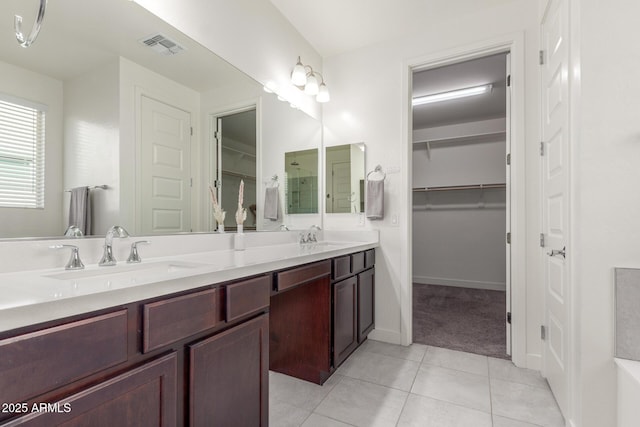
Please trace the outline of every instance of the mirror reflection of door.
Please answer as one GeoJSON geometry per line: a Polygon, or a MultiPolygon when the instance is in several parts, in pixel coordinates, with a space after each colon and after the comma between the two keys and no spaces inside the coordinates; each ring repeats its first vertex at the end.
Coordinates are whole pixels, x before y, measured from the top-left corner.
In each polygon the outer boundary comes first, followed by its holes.
{"type": "Polygon", "coordinates": [[[191,232],[191,114],[181,109],[142,95],[141,112],[141,181],[140,191],[141,209],[141,234],[151,234],[185,232],[191,232]]]}
{"type": "Polygon", "coordinates": [[[326,147],[325,156],[326,160],[325,177],[326,201],[326,213],[357,213],[364,212],[365,143],[355,143],[345,145],[326,147]]]}
{"type": "Polygon", "coordinates": [[[226,213],[224,224],[225,228],[233,230],[237,227],[235,218],[238,202],[238,192],[241,180],[244,180],[244,195],[243,206],[247,211],[247,217],[244,223],[244,230],[255,230],[257,219],[256,188],[257,165],[256,158],[256,128],[256,109],[253,107],[246,110],[216,117],[216,123],[215,140],[217,144],[217,160],[216,181],[217,195],[223,209],[226,213]]]}

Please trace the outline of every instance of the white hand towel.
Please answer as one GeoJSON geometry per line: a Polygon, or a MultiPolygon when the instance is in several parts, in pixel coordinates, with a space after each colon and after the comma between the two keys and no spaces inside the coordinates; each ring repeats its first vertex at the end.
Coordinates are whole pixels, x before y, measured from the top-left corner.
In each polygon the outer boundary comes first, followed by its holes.
{"type": "Polygon", "coordinates": [[[366,208],[366,216],[368,219],[375,220],[383,219],[384,215],[384,180],[377,180],[375,181],[367,181],[366,208]]]}
{"type": "Polygon", "coordinates": [[[265,196],[264,211],[263,215],[264,219],[268,219],[274,221],[278,220],[278,208],[279,198],[278,187],[267,187],[266,189],[265,196]]]}

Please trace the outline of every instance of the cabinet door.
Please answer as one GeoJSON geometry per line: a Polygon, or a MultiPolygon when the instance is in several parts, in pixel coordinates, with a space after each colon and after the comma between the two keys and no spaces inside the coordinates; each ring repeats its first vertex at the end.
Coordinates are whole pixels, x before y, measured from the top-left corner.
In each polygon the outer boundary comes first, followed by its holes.
{"type": "Polygon", "coordinates": [[[189,398],[190,410],[190,426],[220,426],[224,427],[243,426],[268,426],[268,339],[269,318],[267,313],[257,318],[239,325],[224,332],[190,346],[190,393],[189,398]]]}
{"type": "Polygon", "coordinates": [[[366,338],[368,334],[374,327],[374,295],[375,289],[374,285],[375,281],[374,269],[372,268],[359,274],[358,275],[358,342],[360,343],[366,338]]]}
{"type": "Polygon", "coordinates": [[[345,280],[338,282],[333,285],[333,311],[334,333],[333,342],[334,346],[334,367],[338,367],[358,345],[357,336],[357,277],[353,276],[345,280]]]}
{"type": "Polygon", "coordinates": [[[168,427],[176,425],[176,413],[177,397],[176,381],[177,359],[176,354],[172,353],[162,358],[152,361],[57,402],[29,407],[30,414],[7,423],[4,427],[13,426],[46,427],[58,426],[71,427],[82,427],[86,426],[97,427],[168,427]]]}

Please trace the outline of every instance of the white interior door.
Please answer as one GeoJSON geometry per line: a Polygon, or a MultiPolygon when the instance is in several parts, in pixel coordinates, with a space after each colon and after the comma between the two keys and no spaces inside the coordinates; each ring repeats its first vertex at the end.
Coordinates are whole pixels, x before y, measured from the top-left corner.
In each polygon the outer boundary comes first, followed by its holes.
{"type": "Polygon", "coordinates": [[[332,213],[349,213],[351,209],[351,166],[349,162],[332,163],[332,213]]]}
{"type": "Polygon", "coordinates": [[[556,399],[563,413],[567,414],[569,376],[568,372],[570,283],[568,262],[571,252],[565,247],[569,241],[569,135],[568,74],[569,70],[568,31],[569,18],[567,0],[551,0],[543,18],[541,29],[542,43],[542,148],[542,186],[543,268],[545,291],[545,314],[542,334],[544,341],[543,349],[544,365],[543,373],[547,378],[556,399]]]}
{"type": "Polygon", "coordinates": [[[506,317],[509,321],[505,322],[506,332],[506,354],[511,355],[511,315],[512,311],[511,296],[511,196],[511,136],[511,65],[510,67],[511,53],[506,54],[506,74],[507,78],[506,105],[505,129],[506,141],[505,145],[507,161],[505,177],[506,188],[505,193],[506,225],[505,225],[508,238],[506,241],[506,273],[505,278],[506,300],[506,317]]]}
{"type": "Polygon", "coordinates": [[[156,100],[141,96],[141,172],[140,176],[141,230],[142,234],[185,232],[191,231],[191,116],[188,112],[156,100]]]}

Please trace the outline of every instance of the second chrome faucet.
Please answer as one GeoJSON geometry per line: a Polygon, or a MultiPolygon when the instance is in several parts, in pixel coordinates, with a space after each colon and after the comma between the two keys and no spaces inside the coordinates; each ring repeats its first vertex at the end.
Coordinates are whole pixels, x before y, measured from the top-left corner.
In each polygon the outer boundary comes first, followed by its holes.
{"type": "Polygon", "coordinates": [[[116,237],[121,238],[125,238],[129,237],[129,233],[121,226],[116,225],[109,228],[105,237],[104,251],[101,259],[98,264],[100,266],[112,266],[116,265],[116,260],[113,254],[112,250],[113,238],[116,237]]]}

